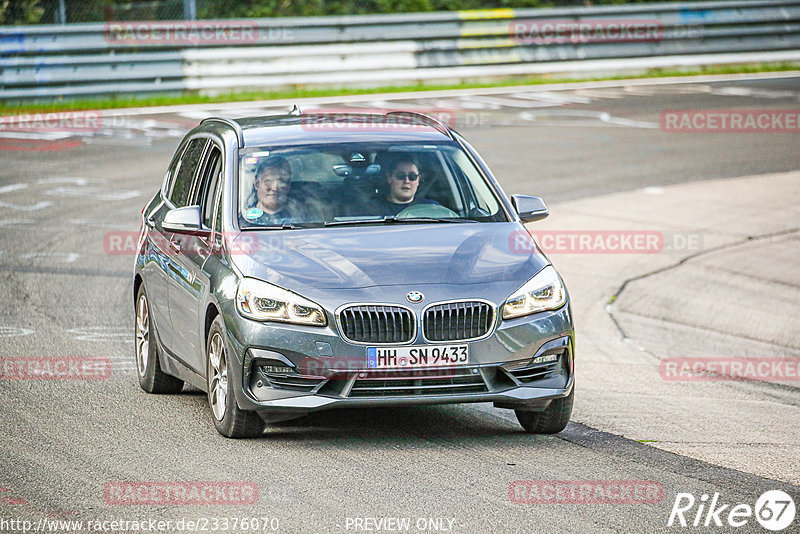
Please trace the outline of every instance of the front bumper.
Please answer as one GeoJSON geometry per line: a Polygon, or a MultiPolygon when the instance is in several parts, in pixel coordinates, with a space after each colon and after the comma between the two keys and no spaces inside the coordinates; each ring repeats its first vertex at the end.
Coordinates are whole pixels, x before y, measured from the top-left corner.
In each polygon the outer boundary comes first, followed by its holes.
{"type": "MultiPolygon", "coordinates": [[[[430,404],[492,402],[498,407],[537,410],[545,409],[551,400],[569,396],[574,384],[574,331],[569,301],[560,309],[509,320],[498,319],[489,336],[469,342],[469,361],[466,365],[420,371],[423,376],[409,376],[366,368],[366,345],[343,341],[333,321],[325,328],[274,323],[262,323],[242,318],[228,300],[222,307],[229,358],[229,380],[238,385],[233,391],[240,409],[258,411],[265,419],[277,421],[315,411],[343,407],[368,407],[430,404]]],[[[428,346],[420,334],[411,345],[428,346]]]]}
{"type": "Polygon", "coordinates": [[[493,402],[497,407],[538,411],[544,410],[552,400],[569,396],[574,386],[574,377],[569,377],[565,388],[549,388],[522,386],[513,387],[500,392],[475,394],[398,396],[354,398],[332,397],[313,394],[308,394],[270,400],[258,401],[255,405],[256,410],[267,414],[271,412],[295,412],[299,415],[306,413],[327,409],[349,407],[377,407],[463,403],[493,402]]]}
{"type": "Polygon", "coordinates": [[[232,370],[232,379],[243,386],[237,392],[237,403],[242,409],[258,411],[266,420],[278,420],[320,410],[345,407],[369,407],[457,403],[492,402],[499,407],[543,411],[552,400],[569,396],[574,385],[574,337],[569,310],[566,306],[560,310],[501,324],[488,338],[470,343],[470,363],[463,366],[417,370],[365,370],[364,346],[352,345],[342,349],[339,341],[317,337],[313,340],[300,333],[303,343],[293,343],[293,335],[286,326],[273,327],[283,335],[271,337],[279,343],[246,345],[229,331],[229,342],[242,363],[232,370]],[[316,351],[297,352],[298,345],[311,348],[333,340],[333,352],[338,355],[322,356],[316,351]]]}

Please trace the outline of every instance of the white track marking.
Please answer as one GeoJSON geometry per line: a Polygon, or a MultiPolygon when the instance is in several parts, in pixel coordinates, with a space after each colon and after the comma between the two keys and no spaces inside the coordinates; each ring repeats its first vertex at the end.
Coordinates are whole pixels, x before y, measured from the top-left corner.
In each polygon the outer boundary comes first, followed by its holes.
{"type": "Polygon", "coordinates": [[[206,118],[210,116],[208,112],[204,110],[187,110],[185,111],[178,111],[176,114],[181,117],[199,121],[206,118]]]}
{"type": "Polygon", "coordinates": [[[617,99],[624,98],[630,95],[626,94],[627,87],[617,87],[615,88],[606,88],[578,89],[572,92],[579,97],[585,97],[592,100],[597,99],[617,99]]]}
{"type": "Polygon", "coordinates": [[[28,219],[4,219],[0,221],[0,228],[12,226],[27,225],[34,224],[35,221],[28,219]]]}
{"type": "Polygon", "coordinates": [[[6,193],[23,189],[27,188],[29,184],[21,183],[12,184],[0,187],[0,194],[6,193]]]}
{"type": "Polygon", "coordinates": [[[77,132],[29,132],[7,131],[0,130],[0,138],[35,140],[42,140],[49,141],[65,139],[77,135],[77,132]]]}
{"type": "Polygon", "coordinates": [[[573,93],[565,92],[566,93],[546,91],[540,92],[517,92],[510,94],[515,98],[529,100],[538,100],[544,102],[551,102],[563,104],[588,104],[592,102],[591,98],[573,93]]]}
{"type": "Polygon", "coordinates": [[[16,327],[6,326],[0,326],[0,338],[11,337],[17,337],[30,335],[34,333],[34,330],[30,329],[16,327]]]}
{"type": "Polygon", "coordinates": [[[99,326],[86,326],[67,330],[67,333],[71,334],[75,340],[88,341],[107,341],[126,342],[133,338],[131,328],[127,327],[99,326]]]}
{"type": "Polygon", "coordinates": [[[35,204],[25,206],[7,202],[0,201],[0,207],[3,207],[16,210],[21,211],[27,212],[40,210],[49,207],[54,203],[47,201],[40,201],[35,204]]]}
{"type": "Polygon", "coordinates": [[[706,94],[711,93],[713,89],[711,85],[703,84],[690,84],[686,85],[667,85],[645,86],[627,86],[623,88],[624,96],[651,96],[674,95],[701,94],[706,94]]]}
{"type": "MultiPolygon", "coordinates": [[[[112,355],[106,357],[113,362],[124,362],[122,363],[130,362],[131,364],[135,364],[134,357],[133,355],[112,355]]],[[[133,333],[131,326],[130,333],[133,333]]],[[[122,327],[119,328],[122,330],[122,327]]]]}
{"type": "Polygon", "coordinates": [[[647,187],[642,190],[644,194],[655,195],[663,195],[665,191],[664,188],[660,187],[647,187]]]}
{"type": "Polygon", "coordinates": [[[61,263],[73,263],[81,256],[77,253],[69,252],[35,252],[33,253],[28,253],[18,256],[24,260],[28,260],[36,258],[48,258],[61,259],[61,263]]]}
{"type": "Polygon", "coordinates": [[[134,226],[126,224],[113,223],[99,219],[69,219],[67,222],[71,224],[83,226],[98,227],[113,229],[133,231],[137,231],[138,229],[134,224],[134,226]]]}
{"type": "Polygon", "coordinates": [[[126,200],[140,196],[140,191],[132,190],[115,191],[107,190],[103,190],[88,188],[64,187],[59,187],[45,192],[48,195],[88,198],[107,201],[122,200],[126,200]]]}
{"type": "Polygon", "coordinates": [[[56,177],[52,178],[42,179],[37,180],[36,184],[60,184],[69,183],[77,185],[83,186],[87,185],[88,181],[86,178],[66,177],[56,177]]]}
{"type": "MultiPolygon", "coordinates": [[[[343,104],[342,108],[347,109],[365,110],[366,109],[387,109],[391,110],[404,109],[429,109],[436,106],[429,104],[421,103],[417,100],[410,101],[399,104],[396,102],[391,102],[384,100],[366,100],[362,102],[347,103],[343,104]]],[[[331,106],[328,105],[322,105],[310,109],[325,109],[331,106]]]]}
{"type": "MultiPolygon", "coordinates": [[[[533,121],[537,121],[541,118],[556,117],[572,117],[592,119],[616,126],[622,126],[649,129],[656,129],[660,127],[659,123],[626,119],[612,116],[608,113],[588,110],[545,110],[543,111],[531,111],[521,112],[518,116],[524,120],[533,121]]],[[[575,125],[585,126],[585,123],[578,124],[567,121],[558,122],[558,124],[566,126],[575,125]]]]}
{"type": "MultiPolygon", "coordinates": [[[[454,98],[472,95],[500,95],[512,92],[529,91],[542,91],[542,85],[533,86],[513,86],[486,88],[443,90],[424,92],[408,92],[365,95],[351,95],[254,101],[246,104],[239,102],[224,104],[194,104],[170,106],[123,108],[104,111],[104,116],[149,115],[172,113],[179,113],[184,116],[190,113],[198,113],[197,118],[205,118],[216,112],[225,112],[229,109],[277,109],[288,112],[295,103],[302,109],[327,104],[342,106],[346,102],[363,102],[370,99],[398,100],[428,98],[454,98]]],[[[771,79],[797,77],[800,73],[795,71],[753,74],[740,74],[681,76],[659,78],[650,78],[555,84],[548,91],[569,91],[604,88],[623,88],[627,86],[642,85],[646,86],[659,85],[689,84],[749,80],[771,79]]]]}
{"type": "Polygon", "coordinates": [[[744,96],[748,97],[772,99],[789,98],[800,98],[800,93],[789,90],[773,90],[761,88],[737,86],[727,86],[723,87],[714,88],[713,94],[724,96],[744,96]]]}

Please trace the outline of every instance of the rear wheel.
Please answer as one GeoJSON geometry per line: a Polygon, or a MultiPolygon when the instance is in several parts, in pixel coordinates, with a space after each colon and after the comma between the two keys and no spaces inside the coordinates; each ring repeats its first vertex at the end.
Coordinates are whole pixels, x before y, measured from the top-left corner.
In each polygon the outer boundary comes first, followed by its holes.
{"type": "Polygon", "coordinates": [[[227,438],[241,438],[256,437],[264,431],[265,423],[256,412],[242,410],[237,405],[233,389],[235,385],[229,379],[229,360],[224,341],[224,325],[221,317],[217,316],[211,326],[207,341],[207,372],[208,398],[215,426],[218,432],[227,438]]]}
{"type": "Polygon", "coordinates": [[[135,315],[135,355],[140,387],[148,393],[176,393],[182,391],[183,381],[163,372],[159,363],[157,344],[153,331],[153,326],[150,316],[149,301],[142,283],[137,293],[135,315]]]}
{"type": "Polygon", "coordinates": [[[570,420],[573,407],[574,395],[574,386],[568,397],[553,400],[545,410],[540,412],[533,411],[515,410],[517,418],[522,427],[529,433],[542,434],[552,434],[560,432],[566,427],[570,420]]]}

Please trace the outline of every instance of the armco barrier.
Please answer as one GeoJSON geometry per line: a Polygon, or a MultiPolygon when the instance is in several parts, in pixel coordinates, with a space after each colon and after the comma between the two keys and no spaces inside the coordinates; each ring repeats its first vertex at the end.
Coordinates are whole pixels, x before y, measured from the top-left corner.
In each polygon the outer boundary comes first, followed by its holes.
{"type": "MultiPolygon", "coordinates": [[[[56,26],[0,27],[1,100],[196,90],[208,92],[315,85],[343,86],[402,85],[436,79],[458,79],[548,72],[548,68],[575,62],[654,58],[653,66],[665,66],[664,58],[743,53],[752,61],[755,53],[790,55],[800,50],[800,0],[751,0],[543,9],[508,9],[392,15],[172,22],[115,23],[56,26]],[[620,26],[636,24],[643,33],[620,36],[620,26]],[[556,23],[569,29],[557,34],[556,23]]],[[[703,64],[702,56],[691,64],[703,64]]],[[[648,61],[635,62],[645,68],[648,61]]]]}

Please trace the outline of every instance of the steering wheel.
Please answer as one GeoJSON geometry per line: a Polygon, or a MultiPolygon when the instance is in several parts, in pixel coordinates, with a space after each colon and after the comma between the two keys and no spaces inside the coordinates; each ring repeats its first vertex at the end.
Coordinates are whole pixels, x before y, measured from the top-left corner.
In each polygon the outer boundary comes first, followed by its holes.
{"type": "Polygon", "coordinates": [[[459,218],[459,215],[455,212],[445,207],[438,204],[416,204],[404,209],[395,216],[399,219],[416,218],[459,218]]]}

